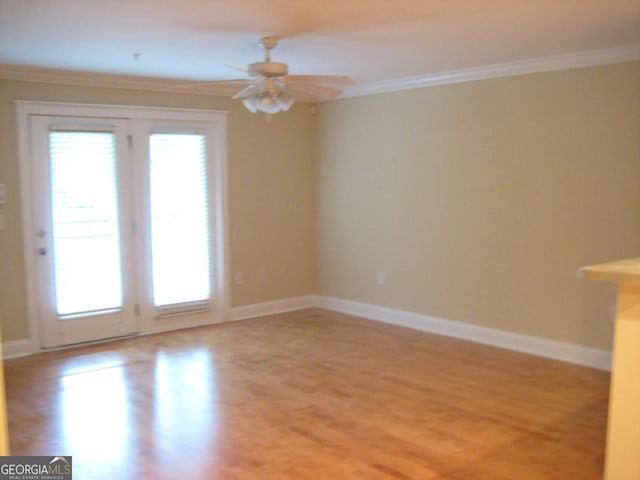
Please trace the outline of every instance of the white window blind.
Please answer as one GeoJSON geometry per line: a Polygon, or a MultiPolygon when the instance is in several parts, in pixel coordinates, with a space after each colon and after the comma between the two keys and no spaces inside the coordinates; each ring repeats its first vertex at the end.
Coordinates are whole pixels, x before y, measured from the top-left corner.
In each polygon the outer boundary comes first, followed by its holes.
{"type": "Polygon", "coordinates": [[[52,216],[52,237],[56,309],[59,316],[66,317],[122,308],[123,296],[119,224],[116,149],[116,141],[114,132],[96,131],[64,131],[49,131],[49,139],[52,216]]]}
{"type": "Polygon", "coordinates": [[[150,197],[151,253],[153,302],[156,307],[169,307],[208,301],[211,294],[209,211],[207,170],[206,136],[199,133],[151,133],[149,140],[150,162],[150,197]]]}

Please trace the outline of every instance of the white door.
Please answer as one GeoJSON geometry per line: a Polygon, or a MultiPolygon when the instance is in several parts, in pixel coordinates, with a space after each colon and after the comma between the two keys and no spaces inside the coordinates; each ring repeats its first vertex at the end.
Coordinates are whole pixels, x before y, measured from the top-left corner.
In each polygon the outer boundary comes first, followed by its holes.
{"type": "Polygon", "coordinates": [[[131,218],[130,179],[127,139],[127,121],[117,119],[97,119],[40,116],[32,118],[34,173],[33,197],[36,207],[34,211],[37,242],[37,274],[43,347],[50,347],[126,335],[137,331],[134,311],[135,299],[133,290],[134,250],[130,233],[131,218]]]}
{"type": "Polygon", "coordinates": [[[32,239],[27,245],[27,261],[33,264],[33,289],[41,347],[47,348],[129,335],[142,331],[151,332],[222,321],[226,305],[223,233],[224,123],[217,117],[205,113],[198,122],[198,112],[169,111],[170,120],[145,117],[158,111],[132,107],[125,112],[134,117],[95,115],[26,115],[23,127],[30,133],[25,137],[29,152],[28,184],[30,192],[32,239]]]}

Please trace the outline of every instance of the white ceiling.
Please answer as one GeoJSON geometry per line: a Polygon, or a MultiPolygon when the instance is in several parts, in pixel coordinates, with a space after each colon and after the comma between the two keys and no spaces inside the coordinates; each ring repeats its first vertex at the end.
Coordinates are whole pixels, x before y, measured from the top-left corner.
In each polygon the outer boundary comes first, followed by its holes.
{"type": "Polygon", "coordinates": [[[640,0],[226,0],[0,0],[0,64],[61,70],[191,80],[214,80],[236,78],[243,75],[223,66],[228,65],[244,66],[263,57],[257,45],[259,38],[266,35],[282,36],[272,59],[288,63],[292,74],[345,74],[364,85],[493,65],[586,52],[625,48],[640,51],[640,0]]]}

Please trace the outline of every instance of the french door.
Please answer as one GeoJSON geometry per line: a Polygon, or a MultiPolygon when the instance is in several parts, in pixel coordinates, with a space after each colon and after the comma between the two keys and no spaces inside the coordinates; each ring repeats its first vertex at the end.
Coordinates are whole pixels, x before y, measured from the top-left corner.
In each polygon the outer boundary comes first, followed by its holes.
{"type": "Polygon", "coordinates": [[[40,344],[45,348],[123,336],[143,331],[165,330],[221,320],[225,297],[223,227],[223,133],[218,122],[195,121],[185,112],[164,114],[175,118],[162,118],[155,110],[149,119],[149,111],[134,109],[134,116],[118,115],[71,115],[75,110],[67,105],[64,115],[30,114],[25,120],[29,133],[29,171],[32,208],[30,251],[32,255],[40,344]]]}

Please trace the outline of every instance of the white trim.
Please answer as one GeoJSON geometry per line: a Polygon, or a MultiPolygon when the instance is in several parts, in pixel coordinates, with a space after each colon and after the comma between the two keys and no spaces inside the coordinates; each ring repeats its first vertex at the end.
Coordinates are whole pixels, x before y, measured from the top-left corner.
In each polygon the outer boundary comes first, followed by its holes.
{"type": "Polygon", "coordinates": [[[260,303],[234,307],[231,310],[230,320],[241,320],[280,313],[303,309],[312,307],[316,305],[316,295],[310,295],[308,296],[297,297],[260,303]]]}
{"type": "Polygon", "coordinates": [[[128,105],[63,102],[22,100],[18,99],[14,101],[18,115],[26,116],[31,115],[89,117],[103,117],[116,118],[139,119],[145,120],[156,119],[164,121],[169,120],[185,120],[185,116],[188,116],[187,120],[194,122],[202,121],[217,124],[224,126],[229,111],[216,109],[206,109],[128,105]]]}
{"type": "Polygon", "coordinates": [[[36,249],[33,228],[33,203],[30,193],[32,189],[31,185],[33,174],[30,159],[32,155],[29,122],[30,106],[25,105],[16,105],[16,125],[18,141],[18,161],[21,202],[22,237],[24,252],[23,258],[24,266],[28,336],[26,340],[34,349],[29,353],[34,353],[40,349],[40,332],[38,314],[37,289],[35,287],[37,279],[36,273],[36,249]]]}
{"type": "Polygon", "coordinates": [[[459,322],[429,316],[380,306],[324,296],[318,296],[316,306],[327,309],[392,324],[489,345],[538,356],[586,366],[602,370],[611,370],[612,354],[607,351],[536,337],[530,336],[459,322]]]}
{"type": "Polygon", "coordinates": [[[203,81],[199,83],[195,80],[179,80],[150,77],[64,70],[14,65],[0,64],[0,79],[79,86],[107,88],[118,88],[151,91],[224,96],[229,97],[238,92],[238,88],[232,85],[214,84],[203,81]]]}
{"type": "Polygon", "coordinates": [[[345,88],[340,98],[361,96],[440,85],[457,83],[560,70],[636,61],[640,60],[640,44],[632,44],[627,46],[581,52],[516,61],[424,75],[414,76],[369,83],[345,88]]]}
{"type": "Polygon", "coordinates": [[[37,347],[29,338],[11,341],[7,341],[2,343],[2,358],[7,359],[14,358],[32,355],[38,351],[37,347]]]}

